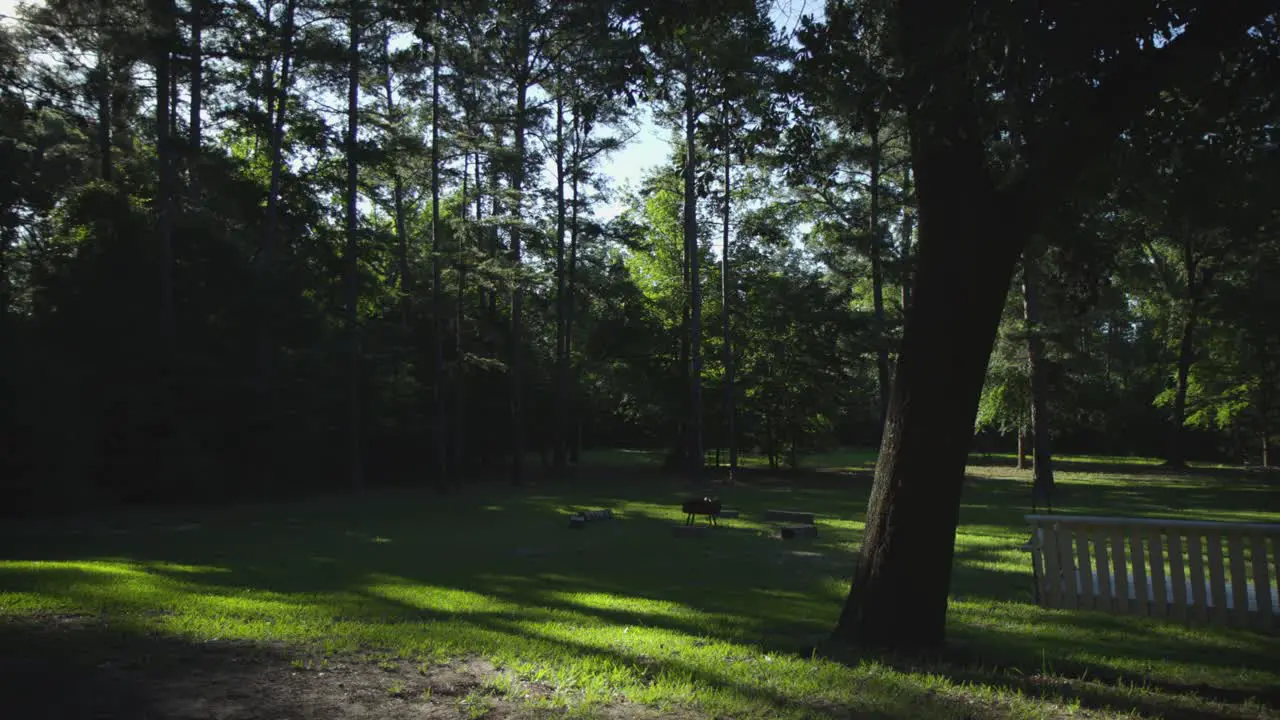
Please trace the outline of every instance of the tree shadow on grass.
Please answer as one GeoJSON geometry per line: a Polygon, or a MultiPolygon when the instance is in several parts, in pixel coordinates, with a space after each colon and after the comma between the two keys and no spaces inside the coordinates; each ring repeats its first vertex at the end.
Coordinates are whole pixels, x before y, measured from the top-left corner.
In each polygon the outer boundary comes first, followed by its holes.
{"type": "MultiPolygon", "coordinates": [[[[1194,466],[1177,469],[1158,463],[1108,462],[1102,459],[1083,459],[1055,457],[1053,461],[1054,469],[1059,472],[1126,476],[1161,477],[1172,479],[1185,478],[1207,478],[1226,484],[1244,483],[1276,484],[1280,476],[1274,469],[1269,471],[1254,467],[1208,467],[1194,466]]],[[[993,456],[986,457],[974,454],[968,458],[967,464],[972,467],[983,467],[1016,469],[1016,459],[993,456]]]]}
{"type": "MultiPolygon", "coordinates": [[[[701,538],[672,538],[668,527],[679,524],[678,505],[655,511],[680,494],[678,485],[590,489],[570,495],[553,495],[547,488],[515,493],[481,493],[438,501],[427,511],[403,501],[380,506],[377,512],[338,507],[303,515],[298,524],[275,519],[262,526],[208,523],[201,531],[114,535],[98,539],[91,549],[139,562],[147,573],[180,586],[186,595],[231,598],[244,589],[269,592],[298,609],[314,609],[317,621],[446,625],[460,623],[508,634],[527,632],[530,624],[566,618],[586,624],[656,627],[694,638],[706,637],[744,644],[762,643],[767,651],[803,654],[804,638],[829,629],[843,597],[831,594],[830,577],[839,564],[791,557],[793,551],[837,554],[840,539],[857,533],[823,533],[817,542],[791,543],[762,537],[756,529],[727,525],[701,538]],[[455,589],[497,599],[510,609],[457,614],[363,592],[375,576],[403,579],[405,585],[455,589]],[[563,528],[567,505],[612,506],[617,499],[623,517],[576,532],[563,528]],[[598,607],[572,597],[583,592],[674,603],[688,612],[641,612],[621,607],[598,607]],[[516,555],[522,544],[531,544],[536,554],[516,555]],[[631,499],[642,509],[626,510],[631,499]]],[[[1100,707],[1129,709],[1136,700],[1122,684],[1155,685],[1150,678],[1126,668],[1164,657],[1223,667],[1242,662],[1269,669],[1280,652],[1276,643],[1243,638],[1229,653],[1214,645],[1215,635],[1203,642],[1160,632],[1156,626],[1097,614],[1045,613],[1027,610],[1043,634],[1012,632],[999,624],[953,623],[953,635],[970,655],[947,671],[958,679],[969,678],[977,664],[1002,670],[979,674],[985,684],[1044,693],[1068,702],[1078,696],[1100,707]],[[1055,684],[1014,672],[1041,669],[1045,652],[1055,655],[1054,674],[1112,678],[1112,683],[1055,684]]],[[[978,566],[1008,554],[994,547],[957,548],[957,584],[973,598],[1010,600],[1009,587],[1030,582],[1029,562],[1026,574],[978,566]]],[[[0,573],[0,589],[76,593],[65,598],[73,605],[98,605],[114,591],[109,575],[86,584],[81,570],[39,581],[12,569],[0,573]]],[[[1001,506],[1018,489],[1010,482],[984,479],[980,497],[991,505],[966,507],[963,518],[1002,527],[1020,521],[1020,512],[1001,506]]],[[[1169,692],[1191,692],[1235,702],[1252,695],[1280,708],[1265,688],[1210,689],[1167,682],[1169,692]]],[[[77,542],[36,542],[27,557],[72,560],[86,557],[83,537],[77,542]]],[[[157,596],[141,595],[116,605],[128,617],[156,609],[157,596]]],[[[1173,700],[1141,696],[1152,713],[1202,712],[1173,700]]],[[[746,490],[736,497],[753,512],[775,504],[772,496],[746,490]]],[[[687,663],[659,661],[658,670],[688,671],[687,663]]],[[[845,512],[849,499],[821,506],[827,512],[845,512]]],[[[788,497],[816,503],[823,495],[797,493],[788,497]]],[[[727,682],[721,674],[701,672],[707,682],[727,682]]],[[[767,702],[791,702],[781,695],[767,702]]]]}
{"type": "Polygon", "coordinates": [[[1257,702],[1270,709],[1280,708],[1280,701],[1272,690],[1248,691],[1229,691],[1202,685],[1187,685],[1155,681],[1132,674],[1102,671],[1087,665],[1070,666],[1061,662],[1048,672],[1026,671],[1022,666],[994,663],[986,653],[968,647],[962,642],[952,641],[946,651],[923,656],[894,656],[864,652],[836,643],[824,643],[817,655],[852,667],[867,661],[879,662],[904,673],[934,673],[957,683],[987,687],[1068,706],[1077,705],[1100,712],[1133,713],[1172,720],[1215,720],[1226,717],[1257,718],[1260,713],[1241,704],[1257,702]]]}
{"type": "Polygon", "coordinates": [[[194,717],[182,710],[202,706],[206,717],[233,717],[235,707],[252,708],[252,717],[290,716],[306,709],[280,680],[288,663],[280,648],[250,643],[220,643],[196,644],[175,638],[143,633],[134,628],[83,616],[62,615],[23,619],[0,619],[0,691],[0,705],[6,717],[57,720],[83,720],[87,718],[141,718],[194,717]],[[192,678],[199,678],[194,687],[210,696],[203,701],[192,695],[192,678]],[[269,679],[262,674],[267,668],[276,668],[269,679]]]}
{"type": "MultiPolygon", "coordinates": [[[[58,720],[103,717],[191,717],[195,714],[219,717],[329,716],[336,717],[351,708],[351,691],[334,681],[321,682],[283,647],[251,643],[198,643],[124,627],[117,628],[92,618],[64,616],[59,619],[0,620],[0,640],[7,651],[0,659],[0,706],[15,717],[36,717],[58,720]],[[325,697],[316,697],[317,685],[325,697]]],[[[536,664],[540,658],[567,656],[591,659],[595,667],[629,670],[640,684],[671,683],[682,695],[656,699],[677,708],[705,701],[747,709],[752,716],[781,716],[894,718],[918,715],[943,718],[969,717],[972,705],[938,694],[910,678],[873,676],[862,681],[852,709],[832,700],[784,692],[728,668],[725,672],[672,655],[659,657],[552,636],[502,616],[482,613],[452,620],[503,643],[503,637],[529,650],[529,662],[536,664]]],[[[420,615],[414,627],[430,635],[439,618],[424,618],[421,609],[406,605],[395,612],[401,616],[420,615]]],[[[402,703],[390,708],[376,693],[388,711],[383,717],[421,716],[402,703]]]]}

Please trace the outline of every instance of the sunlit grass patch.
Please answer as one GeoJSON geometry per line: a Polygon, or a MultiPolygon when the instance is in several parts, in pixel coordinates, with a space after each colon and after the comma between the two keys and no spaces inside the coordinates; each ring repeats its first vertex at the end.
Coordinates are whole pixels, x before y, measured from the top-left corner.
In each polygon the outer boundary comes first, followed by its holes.
{"type": "MultiPolygon", "coordinates": [[[[842,657],[823,643],[846,594],[864,519],[867,483],[844,475],[777,493],[778,483],[724,487],[716,491],[744,515],[701,538],[674,537],[668,527],[682,523],[682,487],[653,479],[523,490],[486,486],[449,496],[399,492],[353,500],[250,507],[154,521],[15,531],[1,535],[0,613],[15,619],[74,612],[98,617],[127,632],[157,634],[190,642],[286,643],[303,670],[329,658],[366,655],[429,666],[479,656],[498,669],[469,694],[451,700],[460,712],[479,712],[498,700],[585,714],[620,702],[733,717],[842,717],[865,714],[893,717],[1057,717],[1086,709],[1263,717],[1280,701],[1271,691],[1280,685],[1280,640],[1243,631],[1185,628],[1174,624],[1084,612],[1044,611],[1032,605],[1029,557],[1017,548],[1028,536],[1029,472],[975,465],[964,494],[953,579],[950,634],[960,655],[940,664],[906,665],[876,658],[842,657]],[[816,540],[774,540],[762,513],[771,507],[815,511],[820,531],[816,540]],[[610,507],[617,517],[574,532],[566,527],[570,511],[610,507]],[[196,519],[199,529],[165,529],[196,519]]],[[[1249,477],[1065,471],[1059,474],[1058,510],[1096,514],[1184,515],[1276,521],[1277,490],[1249,477]]],[[[427,702],[421,689],[388,681],[379,692],[403,702],[427,702]]],[[[864,463],[866,453],[847,453],[843,459],[864,463]]]]}

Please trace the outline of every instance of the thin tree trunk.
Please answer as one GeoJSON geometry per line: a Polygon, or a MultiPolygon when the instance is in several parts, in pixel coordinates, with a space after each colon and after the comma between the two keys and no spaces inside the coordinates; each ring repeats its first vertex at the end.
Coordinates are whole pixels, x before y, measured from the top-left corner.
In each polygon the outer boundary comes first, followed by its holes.
{"type": "MultiPolygon", "coordinates": [[[[392,158],[391,165],[394,226],[397,243],[398,287],[402,325],[407,329],[410,325],[412,282],[410,267],[404,203],[404,185],[399,169],[398,159],[392,158]]],[[[390,54],[390,34],[389,29],[383,34],[383,51],[382,55],[385,99],[388,119],[391,124],[397,124],[390,54]]]]}
{"type": "Polygon", "coordinates": [[[553,444],[553,467],[561,473],[566,465],[569,396],[570,384],[567,349],[567,311],[565,253],[566,227],[565,184],[564,107],[562,93],[557,92],[555,107],[556,230],[555,274],[556,278],[556,393],[555,425],[552,434],[553,444]]]}
{"type": "MultiPolygon", "coordinates": [[[[682,384],[687,389],[690,385],[692,373],[690,365],[691,351],[691,314],[690,309],[691,299],[690,270],[691,256],[686,227],[685,234],[682,238],[682,293],[679,356],[679,371],[682,384]]],[[[684,469],[689,466],[690,442],[690,425],[688,421],[692,411],[689,405],[689,393],[681,392],[676,395],[681,398],[678,418],[674,424],[676,430],[674,460],[674,467],[684,469]]]]}
{"type": "Polygon", "coordinates": [[[882,151],[878,121],[873,119],[870,129],[871,141],[869,209],[869,251],[872,271],[873,305],[877,351],[877,376],[878,380],[880,433],[883,437],[884,425],[888,413],[890,390],[890,375],[889,352],[886,338],[883,287],[883,267],[881,251],[880,210],[881,158],[882,151]]]}
{"type": "Polygon", "coordinates": [[[575,440],[571,448],[570,459],[576,465],[580,460],[582,438],[581,423],[577,407],[578,389],[578,369],[573,360],[573,333],[576,310],[576,272],[579,237],[579,178],[582,168],[580,148],[587,143],[591,132],[591,121],[580,118],[580,107],[575,107],[573,120],[577,139],[571,162],[571,202],[569,232],[570,236],[569,245],[568,272],[565,314],[565,356],[570,375],[569,412],[576,427],[575,440]]]}
{"type": "Polygon", "coordinates": [[[271,94],[275,99],[268,105],[275,110],[269,117],[271,122],[270,139],[270,175],[266,214],[267,218],[266,231],[261,250],[262,266],[270,271],[274,266],[275,253],[279,242],[279,212],[283,165],[284,124],[286,116],[289,87],[292,80],[290,75],[294,41],[296,0],[287,0],[282,24],[281,63],[279,82],[271,94]]]}
{"type": "Polygon", "coordinates": [[[962,486],[978,402],[1013,269],[1029,233],[1017,210],[1008,212],[986,173],[983,151],[974,124],[959,123],[919,146],[915,158],[920,228],[913,305],[902,340],[859,562],[834,636],[863,645],[903,649],[931,647],[943,642],[962,486]],[[991,217],[1008,216],[1008,223],[993,228],[991,217]]]}
{"type": "Polygon", "coordinates": [[[110,92],[111,76],[110,66],[100,66],[101,75],[98,102],[98,131],[97,135],[101,178],[107,182],[111,182],[113,175],[112,150],[112,127],[113,123],[110,92]]]}
{"type": "MultiPolygon", "coordinates": [[[[178,124],[179,114],[178,110],[180,94],[178,78],[179,74],[174,66],[173,54],[171,54],[169,104],[170,102],[169,123],[169,135],[171,146],[171,162],[173,162],[176,182],[179,151],[178,147],[180,135],[178,124]]],[[[175,46],[173,52],[177,53],[176,47],[178,36],[175,24],[172,38],[175,46]]]]}
{"type": "Polygon", "coordinates": [[[441,6],[437,3],[432,34],[433,51],[432,60],[432,125],[431,130],[432,238],[432,263],[433,383],[435,415],[434,434],[439,487],[443,487],[447,481],[448,455],[446,429],[445,377],[443,355],[443,335],[445,331],[443,316],[441,255],[444,250],[441,240],[440,201],[440,90],[439,76],[441,67],[439,29],[441,6]]]}
{"type": "Polygon", "coordinates": [[[158,162],[157,217],[157,231],[161,256],[160,273],[160,335],[163,347],[170,360],[175,349],[177,328],[173,276],[173,255],[172,236],[176,179],[174,172],[173,144],[171,130],[172,50],[175,37],[173,0],[155,0],[156,26],[160,35],[155,40],[157,158],[158,162]]]}
{"type": "MultiPolygon", "coordinates": [[[[501,126],[494,125],[494,143],[496,147],[490,160],[490,176],[489,180],[491,184],[490,207],[489,217],[495,221],[501,216],[504,210],[499,194],[500,186],[500,170],[494,171],[495,162],[492,158],[496,157],[502,153],[505,149],[503,145],[504,138],[501,126]]],[[[487,252],[492,260],[496,261],[501,253],[501,244],[498,225],[492,222],[489,232],[484,233],[483,240],[487,252]]],[[[498,292],[496,288],[486,293],[486,308],[491,319],[496,319],[498,292]]]]}
{"type": "Polygon", "coordinates": [[[0,227],[0,325],[5,324],[10,309],[11,299],[13,295],[9,278],[9,248],[16,244],[16,228],[11,227],[0,227]]]}
{"type": "Polygon", "coordinates": [[[1260,378],[1258,405],[1260,420],[1261,438],[1261,463],[1263,469],[1271,469],[1271,431],[1270,416],[1272,404],[1271,399],[1271,387],[1272,377],[1268,372],[1270,356],[1266,342],[1264,340],[1258,344],[1259,361],[1263,372],[1260,378]]]}
{"type": "Polygon", "coordinates": [[[1198,264],[1191,238],[1188,234],[1183,245],[1183,262],[1187,280],[1185,290],[1185,312],[1182,324],[1176,370],[1176,380],[1166,464],[1173,468],[1182,468],[1186,466],[1182,444],[1190,370],[1195,358],[1194,336],[1198,321],[1200,285],[1196,281],[1198,264]]]}
{"type": "Polygon", "coordinates": [[[686,157],[684,171],[684,238],[689,256],[690,304],[690,360],[689,467],[694,478],[700,475],[703,466],[701,401],[702,361],[701,345],[702,337],[702,305],[699,262],[700,258],[696,204],[696,114],[693,83],[691,71],[686,68],[684,94],[686,157]]]}
{"type": "MultiPolygon", "coordinates": [[[[468,458],[467,452],[469,437],[466,424],[467,397],[466,390],[467,377],[466,368],[466,353],[464,327],[465,317],[465,291],[467,275],[466,249],[463,244],[465,236],[460,234],[458,238],[459,263],[456,308],[457,335],[456,342],[457,372],[454,400],[455,418],[455,430],[454,447],[456,456],[455,475],[459,480],[467,476],[468,458]]],[[[481,155],[477,150],[474,160],[474,174],[476,198],[475,205],[476,233],[484,232],[481,227],[483,203],[483,188],[481,180],[481,155]]]]}
{"type": "Polygon", "coordinates": [[[1016,469],[1022,470],[1028,468],[1029,450],[1031,444],[1028,433],[1025,428],[1020,427],[1017,432],[1017,452],[1016,469]]]}
{"type": "Polygon", "coordinates": [[[911,205],[912,183],[912,167],[908,157],[904,170],[903,192],[904,200],[903,218],[902,222],[901,259],[902,268],[901,277],[901,296],[900,300],[904,319],[910,307],[912,276],[911,270],[912,260],[912,247],[914,228],[914,213],[911,205]]]}
{"type": "MultiPolygon", "coordinates": [[[[510,352],[512,457],[511,480],[515,485],[523,481],[523,458],[525,443],[523,400],[523,317],[522,254],[520,223],[522,219],[526,153],[528,70],[527,66],[522,70],[517,89],[514,135],[515,166],[512,173],[513,206],[513,223],[511,229],[511,253],[514,275],[511,288],[511,348],[510,352]]],[[[526,49],[522,56],[527,64],[528,53],[526,49]]]]}
{"type": "Polygon", "coordinates": [[[358,169],[357,149],[359,120],[360,38],[360,0],[349,0],[348,90],[347,127],[345,142],[347,178],[346,187],[345,320],[348,348],[348,447],[349,477],[352,488],[357,491],[363,488],[361,380],[361,353],[358,314],[359,289],[358,280],[358,169]]]}
{"type": "MultiPolygon", "coordinates": [[[[1259,406],[1261,431],[1261,463],[1263,470],[1272,468],[1271,439],[1270,410],[1269,393],[1264,386],[1261,391],[1261,398],[1259,406]]],[[[1269,381],[1264,377],[1263,384],[1269,381]]]]}
{"type": "MultiPolygon", "coordinates": [[[[100,177],[106,182],[111,182],[113,173],[112,154],[112,128],[113,124],[112,103],[113,63],[100,44],[97,56],[96,81],[98,133],[97,134],[100,169],[100,177]]],[[[97,17],[99,24],[106,24],[105,11],[107,0],[98,0],[97,17]]]]}
{"type": "MultiPolygon", "coordinates": [[[[682,240],[682,283],[683,295],[681,309],[681,319],[678,363],[681,383],[684,389],[689,387],[691,375],[690,366],[690,325],[691,321],[689,271],[690,256],[688,244],[682,240]]],[[[688,467],[690,450],[689,427],[688,420],[690,413],[688,392],[680,391],[677,396],[680,400],[675,425],[674,452],[674,467],[683,469],[688,467]]]]}
{"type": "Polygon", "coordinates": [[[1054,480],[1050,442],[1050,420],[1048,408],[1048,381],[1045,362],[1039,303],[1040,280],[1037,254],[1033,243],[1023,255],[1023,289],[1025,329],[1027,333],[1027,350],[1031,397],[1030,409],[1034,456],[1033,511],[1042,507],[1051,508],[1054,480]]]}
{"type": "Polygon", "coordinates": [[[275,337],[278,252],[281,232],[280,203],[284,158],[284,127],[288,106],[287,100],[291,76],[296,0],[287,0],[281,27],[281,66],[278,86],[272,90],[276,100],[269,105],[275,109],[270,119],[270,172],[265,221],[256,267],[259,284],[259,307],[256,320],[256,341],[259,403],[267,419],[259,434],[264,492],[270,497],[275,474],[270,462],[263,462],[271,453],[276,429],[277,407],[275,371],[275,337]]]}
{"type": "Polygon", "coordinates": [[[729,454],[729,479],[733,480],[738,464],[738,452],[736,430],[736,417],[734,377],[734,363],[732,342],[730,306],[731,302],[730,263],[729,247],[731,212],[731,174],[732,158],[730,152],[727,148],[724,157],[724,193],[723,232],[721,254],[723,348],[725,373],[725,383],[724,402],[726,418],[726,438],[729,454]]]}
{"type": "MultiPolygon", "coordinates": [[[[188,139],[193,167],[202,144],[203,57],[203,17],[205,0],[191,0],[190,19],[190,43],[191,47],[190,68],[190,93],[188,139]]],[[[192,172],[192,185],[196,184],[194,169],[192,172]]]]}

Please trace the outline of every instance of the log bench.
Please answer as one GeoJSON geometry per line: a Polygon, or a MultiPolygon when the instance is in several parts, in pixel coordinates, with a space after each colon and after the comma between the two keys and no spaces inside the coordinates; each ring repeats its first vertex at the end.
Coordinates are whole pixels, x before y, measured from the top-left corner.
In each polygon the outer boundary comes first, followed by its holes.
{"type": "Polygon", "coordinates": [[[1038,605],[1050,608],[1099,610],[1112,613],[1165,618],[1186,623],[1249,628],[1271,633],[1280,632],[1280,524],[1173,520],[1169,519],[1057,515],[1026,515],[1032,529],[1031,540],[1022,548],[1031,553],[1038,605]]]}

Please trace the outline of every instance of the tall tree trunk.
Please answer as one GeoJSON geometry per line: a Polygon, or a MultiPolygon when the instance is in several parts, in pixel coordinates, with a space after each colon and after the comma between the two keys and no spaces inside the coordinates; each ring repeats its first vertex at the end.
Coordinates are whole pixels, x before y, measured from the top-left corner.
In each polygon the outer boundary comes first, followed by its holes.
{"type": "MultiPolygon", "coordinates": [[[[469,233],[459,232],[455,240],[456,260],[456,284],[455,316],[453,404],[454,414],[453,443],[454,461],[453,476],[460,480],[466,476],[466,446],[467,434],[465,430],[467,397],[466,393],[465,306],[467,276],[466,239],[469,233]]],[[[480,166],[480,157],[477,151],[474,160],[475,185],[477,196],[475,207],[477,228],[481,219],[480,166]]],[[[470,153],[464,153],[464,159],[462,195],[464,199],[462,213],[464,220],[467,213],[468,183],[468,168],[466,158],[470,157],[470,153]]]]}
{"type": "MultiPolygon", "coordinates": [[[[1270,414],[1271,410],[1270,393],[1267,384],[1271,379],[1267,377],[1262,377],[1259,392],[1260,437],[1261,453],[1261,465],[1264,470],[1272,467],[1270,414]]],[[[1267,367],[1264,360],[1263,367],[1267,367]]]]}
{"type": "Polygon", "coordinates": [[[1183,262],[1186,279],[1184,309],[1184,315],[1181,329],[1176,370],[1176,381],[1166,462],[1170,468],[1184,468],[1186,464],[1182,448],[1190,368],[1195,358],[1194,337],[1198,323],[1199,297],[1202,288],[1196,279],[1199,263],[1194,251],[1194,242],[1188,233],[1183,241],[1183,262]]]}
{"type": "Polygon", "coordinates": [[[175,10],[173,0],[153,0],[157,35],[155,42],[157,159],[158,163],[158,184],[156,200],[157,228],[161,258],[160,269],[160,335],[167,360],[171,360],[176,348],[177,327],[173,275],[174,264],[172,238],[176,179],[175,175],[173,139],[171,132],[172,52],[176,34],[174,23],[175,10]]]}
{"type": "MultiPolygon", "coordinates": [[[[981,390],[1014,266],[1030,232],[1015,208],[1008,223],[993,227],[990,218],[1009,214],[986,171],[984,153],[973,116],[961,109],[953,122],[936,124],[928,135],[920,134],[915,164],[919,203],[918,267],[911,312],[903,336],[858,566],[834,636],[863,645],[905,649],[935,646],[943,641],[962,485],[981,390]]],[[[932,124],[930,114],[911,119],[932,124]]]]}
{"type": "Polygon", "coordinates": [[[273,268],[280,231],[279,222],[281,189],[283,170],[284,125],[287,114],[287,99],[292,79],[290,75],[294,41],[296,0],[287,0],[281,27],[281,40],[280,73],[278,84],[270,92],[274,100],[268,104],[273,110],[270,116],[270,174],[266,213],[267,221],[260,254],[261,266],[269,271],[273,268]]]}
{"type": "Polygon", "coordinates": [[[912,170],[910,157],[905,162],[903,187],[902,185],[904,203],[902,224],[901,257],[901,295],[900,300],[904,319],[911,305],[912,265],[912,246],[914,230],[914,214],[911,203],[912,187],[912,170]]]}
{"type": "MultiPolygon", "coordinates": [[[[392,192],[394,219],[394,228],[397,244],[398,286],[402,324],[406,329],[410,326],[412,282],[410,266],[404,202],[404,185],[399,168],[398,159],[394,158],[391,160],[392,192]]],[[[382,58],[385,100],[389,124],[398,125],[395,103],[390,52],[390,33],[389,28],[383,34],[382,58]]]]}
{"type": "Polygon", "coordinates": [[[441,63],[439,29],[441,14],[441,4],[436,4],[435,21],[431,34],[433,47],[432,64],[431,184],[432,188],[432,263],[433,375],[434,407],[435,411],[434,434],[438,484],[442,488],[447,481],[448,455],[446,429],[445,377],[443,355],[445,324],[443,320],[442,281],[441,256],[444,250],[441,240],[440,199],[440,83],[439,79],[441,63]]]}
{"type": "Polygon", "coordinates": [[[731,195],[732,187],[731,178],[732,160],[731,153],[727,148],[724,155],[724,190],[723,231],[721,253],[721,287],[723,338],[723,359],[725,370],[724,404],[726,417],[726,438],[729,454],[729,480],[733,479],[737,471],[738,457],[734,377],[734,364],[732,340],[730,307],[732,294],[730,279],[730,260],[729,249],[731,210],[731,195]]]}
{"type": "Polygon", "coordinates": [[[565,356],[570,375],[569,413],[577,429],[570,453],[572,462],[579,463],[582,440],[581,424],[577,404],[579,382],[577,365],[573,363],[573,345],[576,308],[576,272],[580,231],[579,222],[579,177],[582,171],[581,147],[587,145],[591,132],[591,120],[581,118],[581,108],[575,106],[573,116],[577,141],[571,160],[571,204],[569,226],[569,249],[565,320],[565,356]]]}
{"type": "Polygon", "coordinates": [[[1271,452],[1271,432],[1272,388],[1273,374],[1269,372],[1271,355],[1264,335],[1258,343],[1259,366],[1262,370],[1258,391],[1258,407],[1260,419],[1260,427],[1261,463],[1263,469],[1270,469],[1272,457],[1271,452]]]}
{"type": "MultiPolygon", "coordinates": [[[[171,161],[174,165],[175,180],[177,176],[178,157],[180,153],[178,148],[180,135],[178,124],[179,114],[178,110],[180,94],[178,78],[179,74],[173,64],[173,55],[171,54],[169,103],[170,101],[169,124],[169,135],[171,146],[171,161]]],[[[177,52],[177,44],[178,36],[175,24],[172,37],[174,45],[173,53],[177,52]]]]}
{"type": "Polygon", "coordinates": [[[869,129],[871,142],[869,209],[869,251],[872,271],[873,305],[877,351],[877,376],[878,380],[880,433],[882,439],[889,406],[890,384],[889,348],[886,341],[883,287],[883,269],[880,224],[880,197],[882,150],[878,118],[873,118],[869,129]]]}
{"type": "Polygon", "coordinates": [[[1189,382],[1189,370],[1194,361],[1194,335],[1197,324],[1197,308],[1194,303],[1189,303],[1180,333],[1179,352],[1177,360],[1175,393],[1172,409],[1171,425],[1166,464],[1172,468],[1184,468],[1186,464],[1182,446],[1186,413],[1186,404],[1189,382]]]}
{"type": "Polygon", "coordinates": [[[10,227],[0,227],[0,328],[6,323],[13,295],[9,278],[9,248],[16,244],[16,228],[10,227]]]}
{"type": "MultiPolygon", "coordinates": [[[[464,236],[460,234],[458,242],[460,262],[458,276],[457,309],[457,337],[458,379],[455,389],[454,405],[455,409],[455,430],[456,474],[459,479],[466,477],[468,469],[468,451],[469,435],[467,431],[466,416],[468,398],[466,391],[467,385],[465,336],[464,331],[465,307],[465,286],[467,275],[466,249],[462,244],[464,236]]],[[[483,190],[481,170],[481,153],[476,150],[473,167],[476,196],[475,205],[476,233],[484,233],[481,224],[483,217],[483,190]]]]}
{"type": "Polygon", "coordinates": [[[569,381],[569,372],[567,350],[567,309],[565,251],[566,230],[564,106],[562,93],[558,89],[555,107],[556,227],[555,275],[556,279],[556,367],[555,424],[552,434],[553,444],[553,465],[557,472],[562,472],[566,465],[569,381]]]}
{"type": "Polygon", "coordinates": [[[701,398],[702,364],[701,342],[702,338],[702,304],[699,262],[700,258],[696,206],[696,111],[692,71],[686,67],[685,76],[684,99],[686,154],[684,173],[684,239],[689,258],[690,306],[690,361],[689,466],[691,474],[696,477],[700,475],[704,461],[702,449],[702,402],[701,398]]]}
{"type": "MultiPolygon", "coordinates": [[[[525,440],[523,401],[523,303],[521,231],[519,225],[522,220],[526,154],[527,100],[529,85],[527,64],[522,70],[520,78],[517,82],[516,113],[514,132],[514,167],[512,172],[513,210],[513,223],[511,229],[511,254],[514,275],[511,288],[511,332],[510,343],[512,461],[511,479],[514,484],[522,483],[525,440]]],[[[522,62],[528,63],[528,52],[526,47],[522,62]]]]}
{"type": "Polygon", "coordinates": [[[346,181],[345,319],[348,349],[348,447],[349,479],[353,490],[360,490],[363,486],[362,440],[361,355],[358,310],[359,291],[358,274],[359,229],[358,224],[358,151],[361,15],[360,0],[349,0],[348,89],[347,124],[345,143],[347,177],[346,181]]]}
{"type": "MultiPolygon", "coordinates": [[[[493,128],[493,138],[495,147],[489,160],[490,206],[489,215],[494,221],[501,216],[504,210],[500,195],[500,170],[494,170],[495,159],[504,152],[504,128],[496,123],[493,128]]],[[[492,222],[489,230],[483,234],[482,242],[485,250],[495,265],[501,254],[501,242],[498,225],[492,222]]],[[[497,288],[487,292],[485,304],[489,317],[496,320],[498,293],[497,288]]]]}
{"type": "MultiPolygon", "coordinates": [[[[100,45],[98,49],[94,76],[96,81],[97,118],[98,124],[97,133],[100,174],[101,179],[106,182],[111,182],[113,173],[112,154],[112,136],[113,120],[112,105],[113,65],[108,52],[100,45]]],[[[98,0],[97,18],[98,24],[105,25],[107,21],[105,15],[107,0],[98,0]]],[[[99,36],[101,42],[102,32],[99,36]]]]}
{"type": "Polygon", "coordinates": [[[1033,494],[1033,510],[1042,507],[1051,508],[1054,483],[1050,442],[1050,420],[1048,408],[1048,385],[1047,370],[1044,360],[1044,349],[1039,302],[1040,273],[1039,275],[1037,244],[1033,243],[1023,255],[1023,289],[1025,330],[1027,334],[1027,350],[1031,397],[1030,413],[1033,439],[1034,467],[1033,494]]]}
{"type": "Polygon", "coordinates": [[[270,91],[275,100],[268,104],[275,110],[270,117],[269,181],[265,221],[256,266],[259,284],[259,306],[256,320],[257,392],[265,421],[258,434],[263,489],[269,497],[272,492],[275,474],[272,463],[263,461],[271,455],[277,429],[275,424],[279,415],[276,393],[275,345],[278,287],[277,276],[281,226],[280,218],[281,192],[284,168],[284,126],[288,108],[287,98],[292,80],[291,71],[295,25],[296,0],[286,0],[281,26],[281,51],[278,84],[270,91]]]}
{"type": "MultiPolygon", "coordinates": [[[[202,144],[203,57],[203,33],[205,5],[206,0],[191,0],[190,17],[190,90],[188,142],[192,157],[191,162],[193,167],[202,144]]],[[[193,168],[191,183],[195,185],[195,172],[193,168]]]]}

